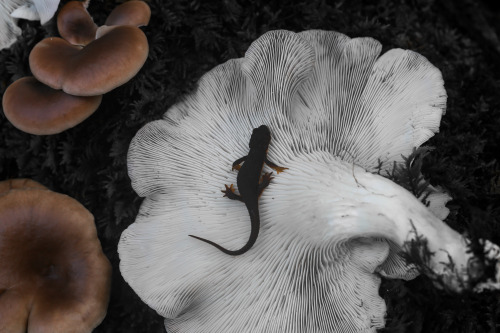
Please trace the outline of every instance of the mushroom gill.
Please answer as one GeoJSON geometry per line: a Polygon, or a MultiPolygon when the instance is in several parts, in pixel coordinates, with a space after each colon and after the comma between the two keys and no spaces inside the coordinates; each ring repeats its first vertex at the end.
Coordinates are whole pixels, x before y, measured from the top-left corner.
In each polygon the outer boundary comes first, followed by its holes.
{"type": "Polygon", "coordinates": [[[2,0],[0,3],[0,50],[11,46],[21,34],[21,29],[16,25],[17,19],[40,20],[40,24],[44,24],[53,16],[57,9],[60,0],[2,0]]]}

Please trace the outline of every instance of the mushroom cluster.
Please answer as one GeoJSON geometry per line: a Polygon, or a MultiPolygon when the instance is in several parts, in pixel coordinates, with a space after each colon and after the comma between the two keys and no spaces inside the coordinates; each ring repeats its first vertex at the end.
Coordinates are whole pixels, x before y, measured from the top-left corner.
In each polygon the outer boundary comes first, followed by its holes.
{"type": "MultiPolygon", "coordinates": [[[[381,175],[390,170],[437,132],[446,106],[446,94],[441,73],[420,54],[396,48],[381,55],[381,43],[371,38],[350,38],[340,33],[328,31],[270,31],[253,42],[243,58],[230,60],[201,77],[196,91],[168,110],[162,119],[146,124],[136,135],[129,148],[128,166],[133,188],[144,200],[135,222],[124,231],[119,242],[120,269],[125,280],[146,303],[164,317],[167,332],[374,332],[385,325],[386,305],[378,293],[381,278],[412,279],[420,273],[417,267],[403,259],[402,253],[410,243],[424,238],[430,254],[427,273],[440,278],[449,289],[460,291],[471,286],[471,278],[479,274],[466,238],[445,224],[447,194],[435,189],[428,198],[429,205],[425,206],[408,191],[381,175]],[[260,233],[252,248],[240,256],[229,256],[211,245],[188,236],[199,235],[228,249],[238,249],[246,243],[250,232],[249,213],[242,203],[222,197],[223,184],[236,184],[237,171],[231,169],[232,163],[248,153],[248,143],[253,129],[265,124],[272,131],[268,158],[289,169],[274,177],[259,199],[260,233]]],[[[263,172],[272,171],[265,165],[263,172]]]]}
{"type": "Polygon", "coordinates": [[[141,1],[129,1],[115,8],[106,21],[106,25],[98,28],[85,8],[88,2],[70,1],[62,8],[57,17],[58,29],[63,38],[51,37],[44,39],[35,46],[29,56],[30,69],[35,77],[21,78],[8,87],[4,95],[2,103],[5,115],[12,124],[19,129],[32,134],[45,135],[58,133],[76,125],[91,115],[98,107],[104,94],[128,81],[137,74],[147,59],[149,49],[146,35],[137,27],[148,24],[150,16],[149,6],[141,1]]]}
{"type": "Polygon", "coordinates": [[[54,192],[31,180],[23,179],[0,181],[0,332],[19,333],[25,332],[78,333],[89,333],[105,318],[110,293],[111,265],[102,250],[97,234],[92,214],[73,198],[54,192]]]}

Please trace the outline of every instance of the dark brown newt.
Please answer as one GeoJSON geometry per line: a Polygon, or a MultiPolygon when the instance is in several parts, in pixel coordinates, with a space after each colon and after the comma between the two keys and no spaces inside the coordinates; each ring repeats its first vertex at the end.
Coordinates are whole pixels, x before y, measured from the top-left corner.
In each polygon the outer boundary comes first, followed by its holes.
{"type": "Polygon", "coordinates": [[[246,244],[241,248],[237,250],[229,250],[209,240],[192,235],[188,235],[205,242],[230,255],[240,255],[246,252],[253,246],[257,239],[260,227],[260,218],[258,206],[258,200],[264,189],[270,184],[272,172],[265,173],[260,182],[262,170],[264,163],[279,173],[288,168],[280,167],[268,160],[267,153],[271,138],[270,129],[265,125],[261,125],[260,127],[253,129],[249,145],[249,154],[240,158],[233,163],[232,169],[239,170],[237,177],[237,184],[240,195],[236,194],[233,188],[233,183],[229,186],[225,185],[225,190],[220,191],[229,199],[242,201],[245,204],[249,214],[251,223],[251,230],[249,238],[246,244]],[[241,162],[244,165],[240,166],[241,162]]]}

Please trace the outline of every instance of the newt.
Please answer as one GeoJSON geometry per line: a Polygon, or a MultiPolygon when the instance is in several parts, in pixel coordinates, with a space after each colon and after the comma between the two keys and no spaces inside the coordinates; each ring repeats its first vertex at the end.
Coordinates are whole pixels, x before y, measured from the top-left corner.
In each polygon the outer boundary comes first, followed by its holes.
{"type": "Polygon", "coordinates": [[[260,227],[260,218],[258,206],[258,200],[264,189],[270,184],[272,172],[266,173],[261,177],[261,175],[264,163],[279,173],[289,168],[277,166],[267,158],[267,153],[271,138],[271,134],[269,128],[265,125],[261,125],[260,127],[253,129],[249,144],[249,151],[247,155],[236,160],[232,165],[232,170],[238,170],[237,181],[237,186],[240,194],[239,195],[234,192],[233,183],[229,186],[225,185],[225,189],[220,191],[224,193],[224,197],[234,200],[239,200],[245,204],[249,214],[251,223],[251,230],[249,238],[246,244],[238,250],[229,250],[209,240],[197,236],[189,235],[189,236],[205,242],[215,247],[225,253],[233,256],[244,254],[253,246],[257,239],[260,227]]]}

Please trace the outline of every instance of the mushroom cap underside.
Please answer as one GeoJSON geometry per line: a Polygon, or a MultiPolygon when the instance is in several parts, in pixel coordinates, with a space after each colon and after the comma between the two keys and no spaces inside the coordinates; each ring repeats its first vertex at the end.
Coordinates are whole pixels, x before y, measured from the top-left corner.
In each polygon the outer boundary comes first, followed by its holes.
{"type": "MultiPolygon", "coordinates": [[[[444,224],[437,216],[445,216],[447,196],[436,191],[430,210],[404,189],[373,172],[383,174],[437,132],[447,102],[441,73],[422,56],[414,52],[397,49],[380,55],[382,45],[372,38],[350,38],[337,32],[309,31],[296,34],[288,31],[270,31],[252,43],[244,58],[234,59],[218,66],[201,78],[195,91],[169,109],[162,118],[143,127],[132,141],[128,157],[129,174],[135,191],[145,198],[135,223],[122,233],[119,245],[120,269],[125,279],[145,302],[164,316],[167,329],[179,332],[217,332],[233,322],[235,331],[295,332],[334,330],[349,332],[373,332],[384,325],[384,305],[378,294],[377,272],[391,278],[413,278],[418,272],[398,256],[405,243],[413,238],[412,225],[432,240],[432,249],[440,253],[432,264],[437,274],[451,274],[440,263],[448,251],[459,259],[462,273],[467,248],[463,238],[444,224]],[[231,171],[232,162],[248,154],[248,143],[253,128],[268,125],[272,137],[268,153],[269,160],[288,169],[275,177],[259,199],[261,227],[257,241],[250,251],[236,258],[224,254],[209,245],[189,237],[191,233],[209,239],[229,249],[238,249],[248,238],[250,223],[245,205],[222,197],[223,186],[236,183],[236,171],[231,171]],[[293,322],[292,313],[298,318],[310,318],[291,326],[272,323],[293,322]],[[336,278],[324,279],[312,273],[318,271],[336,278]],[[338,270],[350,265],[356,268],[339,275],[338,270]],[[323,309],[331,315],[326,323],[320,307],[328,303],[323,309]],[[269,316],[261,316],[263,308],[274,309],[269,316]],[[377,257],[369,265],[362,261],[371,255],[377,257]],[[337,297],[350,299],[347,303],[333,301],[337,297]],[[438,240],[434,234],[439,232],[447,236],[438,240]],[[358,250],[365,253],[365,257],[353,255],[358,250]],[[318,291],[306,301],[312,290],[318,291]]],[[[460,290],[460,284],[450,280],[450,285],[460,290]]]]}
{"type": "Polygon", "coordinates": [[[17,19],[40,20],[41,24],[44,24],[53,16],[57,9],[60,0],[29,0],[25,1],[21,0],[2,0],[0,3],[0,50],[11,46],[21,34],[21,30],[17,25],[17,19]]]}

